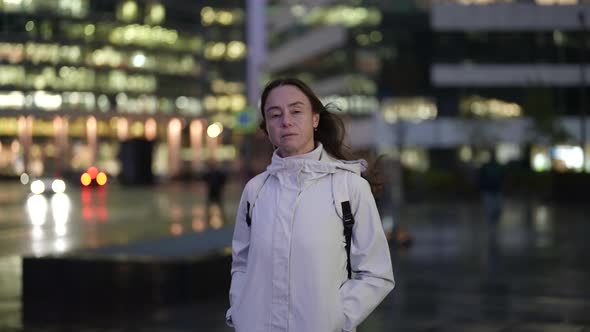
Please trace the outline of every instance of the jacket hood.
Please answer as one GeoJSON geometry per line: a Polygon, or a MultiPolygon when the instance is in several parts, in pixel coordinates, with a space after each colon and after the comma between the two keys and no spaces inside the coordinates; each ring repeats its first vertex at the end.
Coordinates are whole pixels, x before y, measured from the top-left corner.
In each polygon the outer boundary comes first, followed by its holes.
{"type": "Polygon", "coordinates": [[[267,171],[271,174],[276,174],[282,171],[296,171],[310,173],[330,174],[339,171],[349,171],[359,175],[367,169],[367,162],[362,159],[347,161],[334,158],[325,151],[322,144],[318,143],[317,147],[311,152],[304,154],[282,158],[278,154],[276,149],[273,154],[271,164],[267,167],[267,171]]]}

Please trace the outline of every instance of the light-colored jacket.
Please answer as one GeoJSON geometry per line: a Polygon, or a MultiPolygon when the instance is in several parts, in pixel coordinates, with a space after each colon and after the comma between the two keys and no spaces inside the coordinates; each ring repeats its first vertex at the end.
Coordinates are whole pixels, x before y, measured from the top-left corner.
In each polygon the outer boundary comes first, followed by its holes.
{"type": "Polygon", "coordinates": [[[339,161],[328,155],[320,144],[314,151],[303,155],[281,158],[275,153],[267,170],[250,180],[245,188],[239,205],[232,244],[232,278],[230,292],[230,308],[226,315],[228,324],[240,332],[330,332],[353,331],[374,309],[394,287],[391,258],[379,215],[368,182],[360,176],[361,163],[339,161]],[[346,255],[342,221],[334,205],[331,178],[337,172],[347,172],[351,208],[355,219],[351,250],[352,279],[348,279],[346,255]],[[246,199],[252,200],[259,193],[252,207],[252,223],[250,228],[246,222],[246,199]]]}

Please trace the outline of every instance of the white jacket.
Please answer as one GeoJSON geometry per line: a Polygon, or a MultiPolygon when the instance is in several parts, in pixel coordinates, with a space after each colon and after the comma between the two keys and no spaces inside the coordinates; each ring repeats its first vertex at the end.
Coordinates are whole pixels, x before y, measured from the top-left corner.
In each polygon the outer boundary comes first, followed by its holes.
{"type": "Polygon", "coordinates": [[[238,210],[232,244],[233,261],[231,270],[230,307],[226,315],[227,322],[239,332],[330,332],[353,331],[374,309],[394,287],[391,258],[379,215],[368,182],[360,176],[361,162],[341,162],[328,155],[320,144],[315,150],[304,155],[282,158],[275,153],[267,170],[250,180],[244,189],[238,210]],[[355,220],[351,250],[352,280],[347,277],[347,261],[342,221],[334,206],[331,175],[337,172],[346,172],[348,176],[349,198],[355,220]],[[246,224],[246,199],[254,200],[255,190],[259,193],[251,211],[252,221],[251,228],[246,224]]]}

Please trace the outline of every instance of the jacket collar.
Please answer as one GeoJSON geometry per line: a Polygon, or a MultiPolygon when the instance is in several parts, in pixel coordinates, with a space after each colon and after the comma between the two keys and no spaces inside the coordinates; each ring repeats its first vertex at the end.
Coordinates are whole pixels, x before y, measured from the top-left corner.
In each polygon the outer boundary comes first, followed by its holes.
{"type": "Polygon", "coordinates": [[[276,149],[273,154],[271,164],[267,167],[267,171],[271,174],[275,174],[282,171],[288,171],[316,173],[334,173],[340,170],[350,171],[359,175],[368,168],[366,161],[361,159],[351,161],[339,160],[331,156],[323,149],[323,145],[318,142],[315,149],[305,154],[298,155],[282,158],[278,154],[276,149]]]}

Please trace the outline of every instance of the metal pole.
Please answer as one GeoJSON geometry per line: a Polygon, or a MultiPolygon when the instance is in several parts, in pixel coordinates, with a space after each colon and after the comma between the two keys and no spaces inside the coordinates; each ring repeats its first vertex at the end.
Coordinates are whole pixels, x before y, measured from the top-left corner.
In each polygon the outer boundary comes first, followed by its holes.
{"type": "Polygon", "coordinates": [[[582,151],[582,171],[586,172],[586,152],[585,150],[586,144],[586,77],[587,55],[587,30],[585,18],[585,14],[582,10],[578,13],[578,17],[582,30],[580,53],[580,73],[581,77],[580,88],[580,140],[582,151]]]}
{"type": "Polygon", "coordinates": [[[266,19],[266,0],[247,0],[247,43],[248,47],[247,64],[247,97],[248,105],[256,107],[261,88],[260,83],[263,66],[266,59],[266,19]]]}

